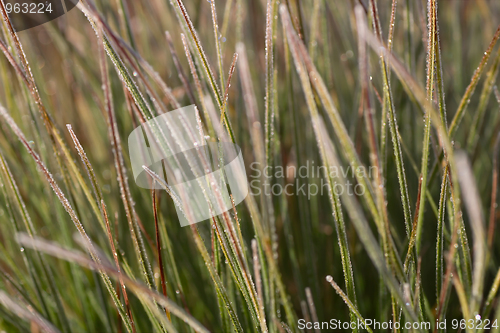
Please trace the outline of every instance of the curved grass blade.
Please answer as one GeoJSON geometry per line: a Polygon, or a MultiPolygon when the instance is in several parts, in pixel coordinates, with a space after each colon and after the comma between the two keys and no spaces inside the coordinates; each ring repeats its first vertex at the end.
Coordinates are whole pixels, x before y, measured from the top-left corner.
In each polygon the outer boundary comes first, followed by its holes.
{"type": "Polygon", "coordinates": [[[462,189],[465,205],[469,214],[474,242],[473,241],[474,261],[472,287],[472,293],[469,302],[469,311],[472,319],[479,311],[479,307],[481,303],[483,295],[484,281],[486,269],[486,235],[482,207],[477,187],[473,178],[472,170],[465,153],[461,152],[457,154],[457,167],[459,171],[459,175],[460,185],[462,189]]]}
{"type": "MultiPolygon", "coordinates": [[[[193,224],[191,227],[196,244],[202,256],[206,266],[214,283],[217,294],[222,299],[229,316],[237,332],[244,332],[236,313],[232,306],[225,288],[214,266],[209,254],[197,229],[193,224]]],[[[153,172],[153,171],[146,167],[144,167],[145,171],[156,181],[163,187],[172,198],[178,207],[182,207],[181,200],[170,188],[170,186],[164,182],[165,181],[153,172]]],[[[184,212],[185,216],[189,213],[184,212]]]]}
{"type": "Polygon", "coordinates": [[[330,283],[337,293],[344,301],[349,308],[355,315],[357,319],[358,319],[365,324],[366,328],[367,331],[373,333],[373,332],[370,327],[366,325],[366,321],[365,320],[359,312],[356,307],[338,285],[334,281],[332,276],[328,275],[327,277],[326,275],[326,281],[330,283]]]}
{"type": "MultiPolygon", "coordinates": [[[[104,53],[106,43],[99,43],[99,61],[101,70],[105,101],[105,106],[109,129],[109,135],[112,142],[114,160],[119,182],[122,199],[129,225],[130,234],[134,244],[134,249],[140,266],[143,272],[147,284],[150,288],[154,287],[153,281],[154,281],[151,265],[148,259],[141,233],[138,223],[135,210],[132,203],[132,199],[130,189],[127,182],[127,178],[123,159],[120,138],[117,129],[116,117],[114,111],[112,99],[111,90],[104,53]]],[[[115,59],[118,64],[120,59],[115,59]]],[[[110,48],[106,48],[110,52],[110,48]]]]}
{"type": "MultiPolygon", "coordinates": [[[[38,250],[60,259],[77,263],[81,266],[94,270],[104,271],[111,276],[117,279],[122,279],[127,287],[135,293],[138,297],[143,296],[169,309],[170,312],[184,321],[197,332],[209,333],[209,331],[205,328],[194,318],[183,310],[171,300],[167,298],[146,286],[132,279],[126,275],[117,271],[114,267],[110,266],[105,260],[99,260],[98,263],[89,259],[81,253],[35,237],[34,242],[24,234],[18,234],[16,237],[18,242],[24,246],[38,250]]],[[[159,312],[157,308],[151,304],[151,309],[155,309],[159,312]]]]}
{"type": "MultiPolygon", "coordinates": [[[[380,55],[380,62],[384,85],[383,84],[384,94],[384,105],[382,117],[385,118],[385,114],[387,114],[393,147],[394,154],[398,176],[401,198],[405,220],[405,224],[407,235],[410,235],[410,221],[412,220],[411,215],[410,202],[407,183],[403,157],[400,140],[399,130],[398,128],[393,98],[386,61],[384,59],[382,55],[380,55]]],[[[377,36],[382,44],[382,35],[377,7],[375,1],[371,0],[372,15],[373,22],[377,36]]],[[[391,12],[391,21],[388,40],[388,50],[391,50],[394,26],[395,9],[396,1],[393,1],[391,12]]]]}
{"type": "Polygon", "coordinates": [[[487,62],[491,54],[496,43],[500,37],[500,25],[499,25],[490,43],[488,49],[484,53],[484,55],[479,65],[475,71],[473,76],[461,100],[457,110],[450,125],[449,132],[449,136],[453,138],[462,119],[471,97],[474,91],[485,68],[487,62]]]}
{"type": "MultiPolygon", "coordinates": [[[[23,144],[29,153],[42,171],[49,184],[73,222],[78,231],[82,237],[87,240],[88,250],[94,261],[98,262],[99,259],[85,230],[73,208],[60,188],[55,181],[52,175],[41,160],[37,153],[33,150],[24,136],[24,135],[4,108],[0,105],[0,114],[6,121],[16,135],[23,144]]],[[[104,272],[100,272],[106,286],[121,314],[129,331],[132,331],[131,324],[128,320],[122,305],[117,295],[116,294],[109,278],[104,272]]]]}
{"type": "MultiPolygon", "coordinates": [[[[196,47],[197,55],[205,70],[205,72],[220,111],[222,112],[224,102],[223,97],[221,93],[217,84],[205,53],[200,40],[192,22],[182,1],[183,0],[174,0],[177,5],[176,9],[179,10],[186,25],[189,30],[191,38],[196,47]]],[[[224,120],[230,139],[234,144],[235,140],[231,125],[228,118],[227,113],[224,116],[224,120]]]]}
{"type": "Polygon", "coordinates": [[[479,133],[481,132],[483,123],[484,123],[485,113],[489,98],[493,90],[493,87],[497,78],[500,66],[500,49],[499,49],[492,65],[491,69],[487,72],[484,84],[481,93],[478,107],[474,116],[470,131],[468,135],[467,146],[468,151],[475,152],[475,156],[477,156],[476,151],[477,146],[479,137],[479,133]]]}
{"type": "MultiPolygon", "coordinates": [[[[220,40],[221,40],[222,36],[219,32],[218,20],[217,19],[217,13],[215,5],[215,0],[211,0],[210,2],[212,18],[212,23],[214,31],[215,42],[218,64],[220,85],[221,89],[225,86],[224,82],[223,65],[223,57],[220,40]]],[[[223,101],[223,106],[225,103],[223,99],[223,101]]]]}
{"type": "MultiPolygon", "coordinates": [[[[23,199],[20,194],[19,189],[7,164],[1,152],[0,153],[0,167],[3,172],[3,176],[8,179],[8,184],[15,198],[15,201],[22,217],[26,231],[32,237],[37,234],[23,199]]],[[[49,285],[50,291],[58,310],[58,314],[65,331],[70,326],[64,310],[61,299],[53,278],[52,268],[48,266],[44,258],[37,252],[37,259],[41,266],[44,278],[45,278],[49,285]]],[[[33,263],[31,257],[25,254],[28,267],[31,277],[34,274],[32,265],[33,263]]],[[[42,306],[48,314],[48,311],[42,294],[40,292],[40,301],[42,306]]],[[[34,283],[38,290],[38,282],[34,278],[34,283]]]]}
{"type": "Polygon", "coordinates": [[[46,333],[55,333],[60,332],[39,314],[37,313],[29,306],[25,308],[17,302],[7,295],[8,294],[0,289],[0,301],[5,307],[14,312],[20,317],[31,321],[32,322],[36,323],[36,325],[46,333]]]}

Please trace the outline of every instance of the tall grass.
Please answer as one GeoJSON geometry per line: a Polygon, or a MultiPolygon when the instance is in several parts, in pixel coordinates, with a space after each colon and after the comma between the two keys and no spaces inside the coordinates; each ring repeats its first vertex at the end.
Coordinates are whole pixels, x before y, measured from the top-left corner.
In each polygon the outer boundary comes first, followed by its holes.
{"type": "MultiPolygon", "coordinates": [[[[81,0],[76,8],[57,20],[17,33],[7,12],[4,0],[0,0],[2,19],[0,39],[0,241],[0,330],[7,332],[295,332],[348,331],[324,325],[332,319],[364,323],[371,321],[401,323],[393,332],[453,331],[484,332],[487,319],[492,330],[500,333],[500,247],[498,243],[498,154],[500,142],[500,96],[497,86],[500,61],[500,4],[494,1],[397,0],[327,1],[323,0],[131,1],[81,0]],[[250,192],[244,201],[223,214],[187,227],[180,227],[176,211],[180,208],[189,220],[194,204],[187,193],[175,193],[162,176],[143,166],[152,181],[164,190],[144,190],[134,183],[126,139],[133,129],[156,116],[194,103],[201,114],[201,127],[209,142],[230,141],[242,148],[250,192]],[[303,321],[324,323],[318,327],[303,327],[303,321]],[[435,325],[447,320],[447,330],[435,325]]],[[[369,333],[383,330],[368,326],[369,333]]]]}

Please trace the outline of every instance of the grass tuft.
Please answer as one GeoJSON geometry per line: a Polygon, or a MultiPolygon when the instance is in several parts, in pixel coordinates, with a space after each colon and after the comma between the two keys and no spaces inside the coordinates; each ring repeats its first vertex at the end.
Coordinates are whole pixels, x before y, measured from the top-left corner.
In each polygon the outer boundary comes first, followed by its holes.
{"type": "MultiPolygon", "coordinates": [[[[446,332],[437,323],[447,320],[447,331],[500,332],[500,246],[498,242],[498,185],[500,134],[498,75],[500,64],[500,4],[494,1],[420,1],[374,0],[352,1],[297,0],[113,1],[80,0],[75,9],[52,21],[24,31],[16,31],[8,1],[0,0],[0,202],[0,289],[0,332],[290,332],[365,331],[361,328],[331,327],[331,318],[341,322],[389,322],[401,324],[390,332],[446,332]],[[147,191],[134,183],[127,137],[135,128],[162,114],[193,104],[199,112],[197,131],[187,133],[193,142],[202,137],[210,143],[231,142],[240,146],[250,194],[239,204],[232,188],[198,179],[207,201],[211,192],[217,205],[229,203],[230,209],[208,220],[181,228],[177,212],[189,221],[200,203],[153,167],[144,164],[144,174],[157,189],[147,191]],[[220,194],[228,187],[230,197],[220,194]]],[[[169,147],[166,134],[178,137],[178,128],[152,128],[147,144],[169,147]]],[[[189,159],[187,166],[172,173],[186,176],[195,163],[189,159]]],[[[203,170],[212,162],[199,154],[203,170]]],[[[368,326],[366,332],[379,332],[382,328],[368,326]]]]}

